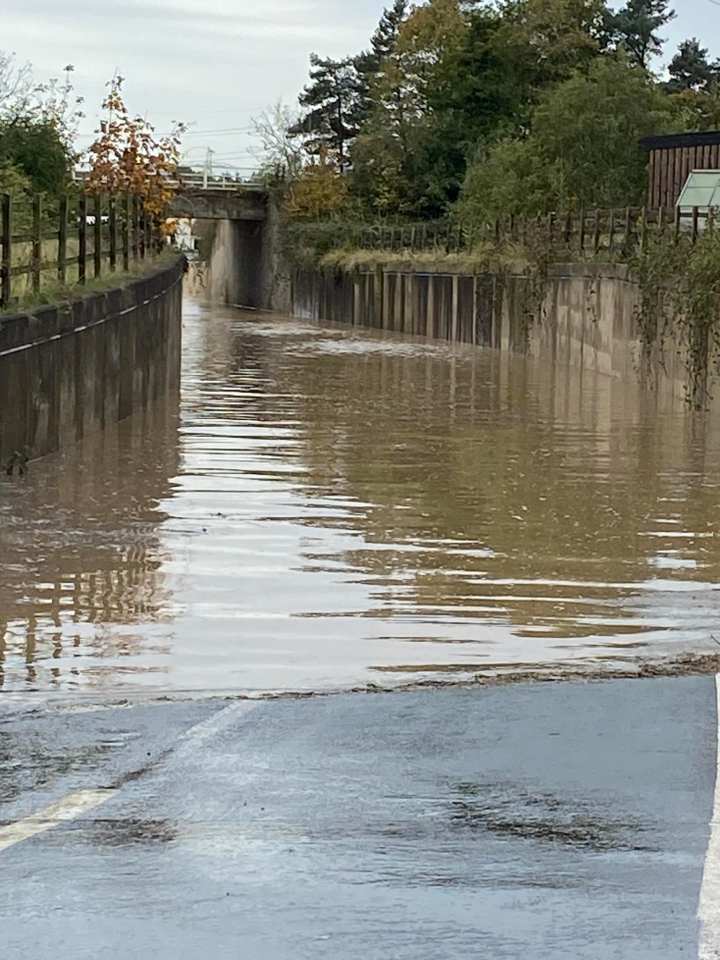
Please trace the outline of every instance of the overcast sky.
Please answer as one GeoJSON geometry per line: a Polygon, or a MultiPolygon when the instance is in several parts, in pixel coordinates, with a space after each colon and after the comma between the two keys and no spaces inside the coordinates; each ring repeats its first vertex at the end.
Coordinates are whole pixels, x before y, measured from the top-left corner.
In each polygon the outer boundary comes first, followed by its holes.
{"type": "MultiPolygon", "coordinates": [[[[176,118],[193,124],[185,144],[191,162],[202,163],[207,145],[215,148],[218,161],[241,166],[254,162],[248,150],[253,140],[248,130],[251,119],[278,99],[293,103],[306,78],[308,57],[313,50],[332,57],[357,52],[365,46],[387,0],[61,0],[0,0],[0,49],[14,51],[20,60],[32,62],[38,79],[56,75],[67,62],[76,65],[75,84],[87,101],[83,143],[89,143],[106,82],[117,68],[126,79],[126,100],[132,112],[146,113],[161,132],[176,118]]],[[[695,36],[720,57],[720,8],[710,0],[676,0],[677,19],[667,30],[668,50],[684,37],[695,36]]]]}

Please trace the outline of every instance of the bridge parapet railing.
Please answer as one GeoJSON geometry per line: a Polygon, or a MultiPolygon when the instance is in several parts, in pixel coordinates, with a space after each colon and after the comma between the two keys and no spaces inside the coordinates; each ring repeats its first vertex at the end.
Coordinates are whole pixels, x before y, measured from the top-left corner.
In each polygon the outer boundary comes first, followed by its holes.
{"type": "Polygon", "coordinates": [[[266,184],[259,176],[249,169],[246,175],[228,175],[212,176],[202,172],[180,173],[172,182],[176,189],[183,190],[203,190],[233,192],[249,187],[262,187],[266,184]]]}
{"type": "MultiPolygon", "coordinates": [[[[260,188],[265,186],[265,182],[253,168],[248,168],[231,174],[221,174],[215,175],[205,171],[190,171],[180,170],[175,177],[168,178],[166,182],[172,188],[179,191],[187,190],[194,191],[212,191],[235,192],[249,187],[260,188]]],[[[90,174],[89,170],[79,168],[74,171],[73,178],[81,186],[85,183],[90,174]]]]}
{"type": "Polygon", "coordinates": [[[7,194],[0,194],[0,309],[9,309],[21,296],[38,293],[50,285],[66,286],[86,283],[89,278],[99,278],[107,271],[128,270],[133,263],[143,260],[165,243],[152,220],[146,213],[141,198],[129,195],[111,196],[78,193],[52,200],[37,194],[14,200],[7,194]]]}

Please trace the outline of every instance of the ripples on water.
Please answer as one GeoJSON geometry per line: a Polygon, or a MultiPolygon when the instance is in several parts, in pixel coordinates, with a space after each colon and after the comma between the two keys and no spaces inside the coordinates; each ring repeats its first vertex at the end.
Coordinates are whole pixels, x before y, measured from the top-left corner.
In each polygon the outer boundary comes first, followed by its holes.
{"type": "Polygon", "coordinates": [[[713,649],[719,574],[720,443],[715,418],[695,414],[654,394],[581,371],[483,350],[203,307],[188,301],[184,326],[184,371],[181,403],[174,398],[62,455],[33,464],[28,480],[0,480],[0,678],[6,690],[77,688],[107,692],[140,687],[174,691],[338,688],[371,681],[385,685],[429,677],[462,679],[482,671],[578,665],[617,667],[634,658],[713,649]]]}

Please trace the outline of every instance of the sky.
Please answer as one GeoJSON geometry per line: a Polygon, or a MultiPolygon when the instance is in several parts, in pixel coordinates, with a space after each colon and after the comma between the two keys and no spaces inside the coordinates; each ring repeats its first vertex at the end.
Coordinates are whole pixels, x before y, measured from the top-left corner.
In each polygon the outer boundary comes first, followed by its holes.
{"type": "MultiPolygon", "coordinates": [[[[81,145],[90,144],[107,82],[117,70],[125,79],[125,100],[131,112],[147,115],[161,134],[169,130],[174,119],[191,124],[184,143],[186,160],[197,166],[203,165],[208,147],[214,149],[215,166],[252,167],[258,148],[252,132],[252,119],[279,100],[293,106],[306,79],[310,52],[338,58],[364,49],[387,0],[61,0],[0,0],[0,50],[15,52],[19,61],[31,61],[37,80],[59,75],[65,64],[73,63],[75,89],[85,97],[86,117],[81,126],[81,145]]],[[[676,21],[665,29],[669,50],[686,37],[695,36],[720,58],[720,0],[675,0],[676,21]]]]}

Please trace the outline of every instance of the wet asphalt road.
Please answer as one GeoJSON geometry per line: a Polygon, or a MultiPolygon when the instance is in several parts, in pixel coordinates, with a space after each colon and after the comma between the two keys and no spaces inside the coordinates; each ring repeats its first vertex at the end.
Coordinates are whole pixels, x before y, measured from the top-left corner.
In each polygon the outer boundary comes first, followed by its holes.
{"type": "Polygon", "coordinates": [[[544,685],[243,703],[160,704],[107,710],[24,713],[0,698],[0,819],[6,826],[80,791],[108,788],[107,799],[85,814],[17,843],[0,842],[0,954],[4,960],[96,960],[100,958],[251,958],[255,960],[386,958],[544,958],[662,960],[698,956],[698,906],[713,803],[717,726],[714,677],[544,685]]]}

